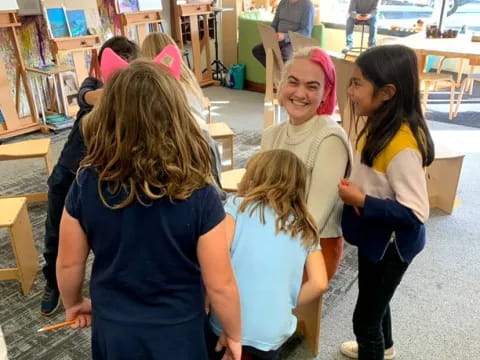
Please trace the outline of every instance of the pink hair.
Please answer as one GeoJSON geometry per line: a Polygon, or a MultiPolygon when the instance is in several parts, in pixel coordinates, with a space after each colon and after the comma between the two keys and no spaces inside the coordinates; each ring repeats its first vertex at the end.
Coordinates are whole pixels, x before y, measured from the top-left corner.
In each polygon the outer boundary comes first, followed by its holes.
{"type": "Polygon", "coordinates": [[[328,54],[318,48],[314,48],[311,52],[310,60],[314,63],[319,65],[322,69],[325,77],[324,92],[324,96],[321,105],[317,109],[317,115],[332,115],[334,111],[337,102],[336,95],[336,73],[335,68],[328,54]]]}

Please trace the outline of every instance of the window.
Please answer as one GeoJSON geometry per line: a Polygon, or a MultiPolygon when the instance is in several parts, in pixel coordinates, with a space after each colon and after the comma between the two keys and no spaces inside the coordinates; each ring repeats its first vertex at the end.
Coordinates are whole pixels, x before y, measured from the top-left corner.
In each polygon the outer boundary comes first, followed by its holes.
{"type": "Polygon", "coordinates": [[[473,31],[480,32],[480,0],[446,0],[446,7],[445,11],[446,15],[444,19],[443,26],[444,29],[451,28],[456,29],[460,29],[464,24],[468,30],[473,31]]]}
{"type": "MultiPolygon", "coordinates": [[[[421,19],[426,24],[440,23],[441,10],[443,1],[445,1],[444,22],[444,28],[455,28],[460,29],[464,24],[471,30],[476,31],[480,31],[480,0],[381,0],[377,11],[378,27],[382,29],[411,28],[416,24],[417,20],[421,19]]],[[[347,19],[350,0],[336,0],[332,1],[322,1],[320,4],[320,12],[322,15],[322,22],[339,24],[344,25],[347,19]]]]}

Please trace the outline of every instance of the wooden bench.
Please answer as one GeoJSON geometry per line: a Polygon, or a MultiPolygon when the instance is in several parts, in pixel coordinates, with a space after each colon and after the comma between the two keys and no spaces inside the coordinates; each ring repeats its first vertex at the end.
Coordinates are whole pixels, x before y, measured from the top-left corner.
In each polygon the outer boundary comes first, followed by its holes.
{"type": "Polygon", "coordinates": [[[427,187],[429,198],[430,208],[438,208],[449,214],[453,213],[456,203],[456,197],[463,160],[465,155],[452,151],[436,140],[435,145],[435,158],[433,162],[427,169],[427,187]]]}
{"type": "MultiPolygon", "coordinates": [[[[313,355],[317,356],[319,352],[319,346],[321,322],[322,296],[310,303],[296,308],[294,312],[298,319],[297,332],[303,336],[309,347],[313,355]]],[[[224,190],[228,192],[237,192],[238,185],[245,173],[245,169],[243,168],[221,172],[221,183],[224,190]]],[[[304,280],[306,279],[306,275],[304,272],[304,280]]]]}
{"type": "MultiPolygon", "coordinates": [[[[50,138],[44,139],[30,140],[8,144],[0,145],[0,161],[16,160],[32,158],[44,158],[47,176],[51,174],[53,168],[52,164],[50,146],[50,138]]],[[[40,193],[19,194],[18,196],[26,197],[28,203],[44,201],[47,201],[47,192],[38,192],[40,193]]],[[[1,196],[0,198],[11,197],[17,195],[11,195],[9,196],[1,196]]]]}
{"type": "Polygon", "coordinates": [[[233,150],[233,139],[234,133],[231,129],[227,124],[222,122],[216,123],[207,123],[209,133],[213,139],[221,143],[222,165],[223,170],[233,169],[233,161],[234,157],[233,150]],[[228,165],[224,165],[225,162],[228,165]]]}
{"type": "Polygon", "coordinates": [[[17,266],[14,268],[0,269],[0,281],[5,280],[20,280],[23,295],[27,295],[30,291],[38,269],[38,258],[36,250],[26,206],[27,200],[24,196],[15,198],[0,199],[0,227],[4,227],[8,228],[11,243],[17,266]]]}

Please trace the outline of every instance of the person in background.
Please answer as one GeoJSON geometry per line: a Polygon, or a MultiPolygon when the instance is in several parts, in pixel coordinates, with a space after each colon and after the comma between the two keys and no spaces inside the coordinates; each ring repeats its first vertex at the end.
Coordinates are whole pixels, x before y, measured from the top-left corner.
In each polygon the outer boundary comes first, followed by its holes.
{"type": "Polygon", "coordinates": [[[345,203],[342,220],[342,227],[346,241],[358,247],[358,295],[353,317],[353,328],[356,340],[343,343],[340,349],[343,354],[353,359],[368,360],[394,359],[396,353],[394,348],[390,308],[389,304],[409,265],[417,254],[424,248],[426,239],[424,224],[430,213],[425,170],[434,160],[434,145],[422,111],[419,93],[419,80],[416,54],[412,49],[398,45],[375,47],[364,52],[357,58],[349,87],[347,92],[353,107],[354,118],[357,125],[360,116],[368,118],[358,135],[352,173],[349,180],[343,179],[338,186],[339,195],[345,203]]]}
{"type": "MultiPolygon", "coordinates": [[[[205,321],[204,292],[209,296],[211,306],[218,314],[224,330],[223,343],[227,349],[225,360],[241,360],[241,322],[238,290],[230,261],[226,237],[225,213],[220,198],[212,180],[209,147],[194,119],[180,82],[180,55],[175,47],[169,47],[157,63],[139,59],[128,65],[111,51],[105,54],[117,66],[107,70],[110,74],[102,97],[83,124],[87,153],[67,197],[60,228],[60,243],[57,264],[57,278],[67,320],[75,320],[74,328],[92,325],[92,359],[144,359],[207,360],[204,332],[205,321]],[[87,259],[91,249],[94,255],[90,284],[91,301],[82,295],[87,259]]],[[[107,73],[102,60],[102,73],[107,73]]]]}
{"type": "MultiPolygon", "coordinates": [[[[85,156],[85,146],[81,129],[82,118],[92,110],[94,105],[101,96],[103,84],[101,80],[93,77],[88,77],[82,82],[78,95],[79,110],[72,128],[58,160],[48,180],[48,201],[47,216],[45,225],[44,254],[45,263],[43,270],[46,283],[41,303],[41,314],[47,316],[53,314],[59,306],[59,293],[56,276],[55,267],[58,252],[59,230],[60,221],[64,206],[65,198],[78,170],[80,161],[85,156]]],[[[135,43],[122,36],[115,36],[105,42],[99,51],[99,62],[101,60],[103,53],[107,48],[111,49],[126,61],[130,61],[138,57],[139,49],[135,43]]]]}
{"type": "MultiPolygon", "coordinates": [[[[296,316],[292,312],[296,306],[307,304],[320,296],[327,289],[328,281],[317,230],[313,217],[308,212],[306,202],[307,169],[300,159],[289,150],[270,150],[255,154],[248,160],[245,174],[238,187],[237,196],[228,198],[225,208],[227,232],[233,267],[240,291],[242,322],[242,341],[244,357],[252,360],[261,359],[278,359],[280,347],[294,332],[297,326],[296,316]],[[301,284],[305,267],[307,280],[301,284]]],[[[214,309],[211,314],[210,320],[211,330],[207,328],[207,340],[211,354],[217,337],[222,334],[222,327],[214,309]]],[[[221,353],[209,359],[220,358],[221,353]]]]}
{"type": "Polygon", "coordinates": [[[368,47],[372,47],[376,45],[377,23],[377,11],[379,0],[350,0],[350,3],[348,11],[348,16],[346,24],[346,47],[343,49],[343,53],[347,53],[352,50],[353,44],[353,38],[354,26],[360,21],[366,22],[369,28],[368,47]]]}
{"type": "MultiPolygon", "coordinates": [[[[281,0],[276,10],[274,18],[271,25],[277,33],[277,37],[283,60],[285,63],[292,55],[293,51],[291,43],[288,35],[288,31],[297,32],[307,37],[310,37],[313,29],[314,21],[314,7],[311,0],[281,0]]],[[[257,44],[252,50],[252,54],[264,67],[266,63],[266,53],[263,44],[257,44]]]]}
{"type": "MultiPolygon", "coordinates": [[[[208,127],[205,120],[205,111],[203,103],[203,93],[195,76],[183,60],[181,66],[180,82],[184,89],[191,109],[194,116],[210,146],[214,177],[219,188],[221,188],[220,175],[222,170],[221,157],[218,145],[208,132],[208,127]]],[[[177,46],[172,37],[165,33],[156,32],[148,35],[144,40],[141,46],[141,56],[152,59],[160,53],[166,46],[170,45],[177,46]]],[[[225,198],[224,193],[221,198],[225,198]]]]}

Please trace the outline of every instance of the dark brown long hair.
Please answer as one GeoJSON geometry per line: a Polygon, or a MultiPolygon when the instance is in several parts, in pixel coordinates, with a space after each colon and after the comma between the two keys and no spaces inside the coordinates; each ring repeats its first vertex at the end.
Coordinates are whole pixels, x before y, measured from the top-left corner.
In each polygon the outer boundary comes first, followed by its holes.
{"type": "Polygon", "coordinates": [[[186,199],[196,190],[211,182],[211,171],[209,147],[192,115],[182,87],[167,70],[149,61],[135,60],[129,67],[114,74],[107,83],[100,101],[85,119],[84,126],[84,135],[88,153],[81,163],[81,168],[90,167],[98,172],[98,190],[101,198],[105,205],[111,208],[122,208],[132,203],[135,199],[144,204],[148,201],[168,196],[172,199],[186,199]],[[126,197],[115,205],[106,201],[103,185],[107,185],[107,189],[111,194],[126,193],[126,197]]]}
{"type": "Polygon", "coordinates": [[[313,219],[307,209],[306,200],[306,188],[307,170],[302,161],[293,153],[289,151],[276,149],[257,153],[247,161],[246,172],[239,185],[237,194],[244,198],[239,208],[240,213],[246,211],[247,207],[252,204],[249,215],[253,215],[254,211],[258,208],[261,223],[265,223],[264,211],[266,206],[272,208],[277,215],[276,226],[276,231],[288,233],[293,237],[300,235],[305,248],[309,248],[319,243],[319,235],[313,219]]]}
{"type": "MultiPolygon", "coordinates": [[[[410,48],[400,45],[386,45],[371,48],[360,55],[355,62],[365,78],[374,85],[374,97],[385,85],[392,84],[396,89],[395,95],[389,100],[384,102],[374,114],[369,116],[357,139],[357,143],[364,135],[366,141],[362,152],[361,161],[371,167],[375,158],[388,145],[404,123],[408,124],[415,138],[422,157],[423,166],[427,166],[434,161],[434,144],[424,117],[421,106],[417,58],[415,52],[410,48]]],[[[354,115],[356,119],[358,125],[358,117],[354,115]]]]}

